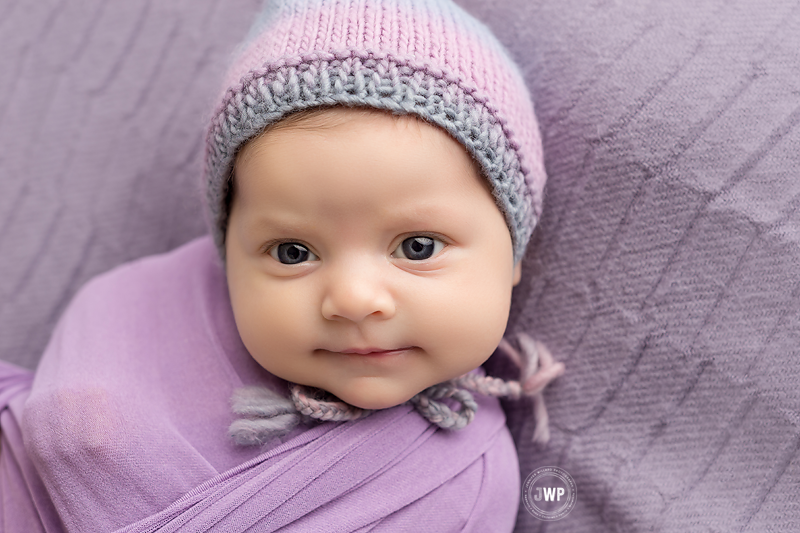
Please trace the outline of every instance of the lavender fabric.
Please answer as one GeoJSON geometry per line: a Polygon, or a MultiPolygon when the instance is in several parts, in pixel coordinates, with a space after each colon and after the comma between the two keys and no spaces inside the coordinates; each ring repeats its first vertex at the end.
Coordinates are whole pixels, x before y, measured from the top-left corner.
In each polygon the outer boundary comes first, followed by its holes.
{"type": "MultiPolygon", "coordinates": [[[[491,27],[524,70],[539,117],[549,178],[542,219],[523,262],[523,280],[515,292],[510,327],[542,339],[568,368],[546,393],[553,437],[547,449],[530,446],[529,405],[507,404],[508,423],[517,442],[523,478],[538,466],[559,465],[575,477],[579,501],[568,518],[544,525],[521,509],[516,531],[580,532],[706,531],[793,532],[800,521],[800,287],[800,175],[800,3],[796,0],[604,0],[459,0],[461,4],[491,27]]],[[[0,1],[0,282],[0,358],[34,369],[63,310],[86,280],[128,260],[171,249],[205,232],[199,189],[204,129],[230,52],[245,34],[262,0],[221,0],[36,2],[0,1]]]]}
{"type": "Polygon", "coordinates": [[[0,367],[0,400],[4,400],[0,470],[0,499],[4,531],[123,531],[128,532],[213,531],[397,531],[410,523],[434,531],[512,531],[518,507],[519,483],[516,453],[498,401],[482,398],[476,420],[463,431],[447,431],[429,423],[408,405],[384,410],[359,421],[303,426],[265,448],[235,446],[226,431],[232,420],[228,402],[234,388],[246,385],[286,386],[257,366],[238,340],[223,273],[211,238],[200,238],[167,255],[140,260],[95,279],[80,292],[59,323],[31,384],[29,372],[6,365],[0,367]]]}

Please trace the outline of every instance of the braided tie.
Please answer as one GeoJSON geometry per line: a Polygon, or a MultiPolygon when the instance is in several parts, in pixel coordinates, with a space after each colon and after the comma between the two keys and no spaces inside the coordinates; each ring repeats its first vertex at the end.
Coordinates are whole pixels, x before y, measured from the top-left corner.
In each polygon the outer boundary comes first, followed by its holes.
{"type": "Polygon", "coordinates": [[[358,408],[341,401],[331,400],[318,400],[313,397],[314,393],[319,390],[296,384],[290,384],[291,399],[297,412],[298,412],[312,419],[323,421],[343,421],[354,420],[368,416],[372,411],[358,408]]]}
{"type": "MultiPolygon", "coordinates": [[[[462,429],[472,421],[478,408],[472,391],[486,396],[515,398],[532,397],[535,421],[533,441],[543,443],[549,440],[548,416],[542,392],[549,383],[564,372],[564,364],[555,361],[545,346],[523,333],[517,336],[520,352],[504,339],[499,346],[520,369],[521,380],[509,381],[472,372],[442,383],[431,386],[408,400],[425,419],[444,429],[462,429]],[[456,411],[451,406],[454,402],[460,405],[456,411]]],[[[290,398],[285,398],[264,387],[248,387],[237,390],[233,397],[233,412],[246,418],[235,420],[228,431],[237,443],[243,445],[261,444],[287,433],[297,425],[302,417],[315,421],[341,422],[367,417],[373,411],[358,408],[340,400],[319,389],[293,383],[289,384],[290,398]]]]}
{"type": "Polygon", "coordinates": [[[457,386],[454,379],[447,382],[429,387],[412,398],[410,402],[421,415],[432,423],[446,429],[461,429],[470,423],[474,418],[478,406],[470,392],[457,386]],[[439,401],[447,398],[452,399],[459,403],[461,407],[458,411],[453,411],[446,403],[439,401]]]}

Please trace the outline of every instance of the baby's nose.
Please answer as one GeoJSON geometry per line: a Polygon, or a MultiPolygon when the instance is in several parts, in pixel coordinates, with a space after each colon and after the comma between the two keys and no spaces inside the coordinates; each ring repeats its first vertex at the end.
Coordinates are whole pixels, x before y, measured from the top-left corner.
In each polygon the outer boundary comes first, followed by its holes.
{"type": "Polygon", "coordinates": [[[353,322],[360,322],[370,317],[380,319],[387,319],[394,316],[396,309],[394,299],[378,269],[362,267],[358,268],[344,266],[329,275],[327,287],[321,310],[323,317],[329,320],[345,320],[353,322]]]}

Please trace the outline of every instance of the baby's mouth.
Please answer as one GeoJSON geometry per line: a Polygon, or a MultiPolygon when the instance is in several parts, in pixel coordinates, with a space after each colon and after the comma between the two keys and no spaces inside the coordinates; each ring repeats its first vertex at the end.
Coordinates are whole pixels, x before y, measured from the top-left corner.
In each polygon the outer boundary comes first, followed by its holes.
{"type": "Polygon", "coordinates": [[[405,346],[407,347],[393,348],[365,347],[353,347],[340,350],[323,350],[346,355],[355,355],[373,357],[382,357],[403,354],[415,348],[412,346],[405,346]]]}

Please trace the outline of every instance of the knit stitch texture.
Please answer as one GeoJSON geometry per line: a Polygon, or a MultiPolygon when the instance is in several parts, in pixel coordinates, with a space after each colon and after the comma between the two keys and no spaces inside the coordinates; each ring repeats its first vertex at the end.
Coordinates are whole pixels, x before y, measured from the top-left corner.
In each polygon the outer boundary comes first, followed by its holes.
{"type": "Polygon", "coordinates": [[[531,99],[518,68],[488,29],[448,0],[280,0],[267,5],[226,74],[225,89],[208,133],[206,168],[208,205],[215,242],[223,257],[233,163],[239,148],[269,125],[297,110],[334,105],[369,107],[401,114],[414,114],[442,128],[462,144],[480,165],[511,231],[516,261],[520,260],[540,213],[545,176],[539,133],[531,99]]]}

